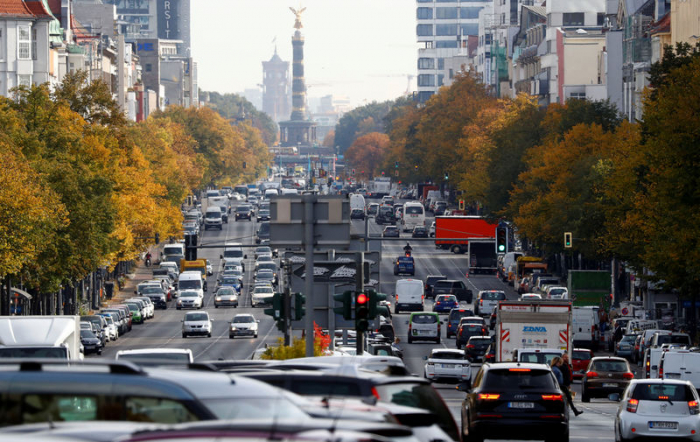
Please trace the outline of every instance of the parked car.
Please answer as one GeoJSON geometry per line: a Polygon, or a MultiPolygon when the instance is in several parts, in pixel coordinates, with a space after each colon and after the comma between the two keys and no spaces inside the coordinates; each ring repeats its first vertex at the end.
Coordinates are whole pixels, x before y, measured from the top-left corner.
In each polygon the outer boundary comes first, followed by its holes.
{"type": "Polygon", "coordinates": [[[96,336],[92,330],[82,329],[80,331],[80,339],[84,349],[84,354],[95,353],[101,356],[103,347],[101,339],[96,336]]]}
{"type": "Polygon", "coordinates": [[[621,394],[634,378],[634,374],[631,370],[627,360],[619,357],[601,357],[599,356],[592,359],[586,371],[583,376],[582,389],[582,402],[590,402],[590,398],[595,398],[606,397],[610,394],[615,393],[621,394]]]}

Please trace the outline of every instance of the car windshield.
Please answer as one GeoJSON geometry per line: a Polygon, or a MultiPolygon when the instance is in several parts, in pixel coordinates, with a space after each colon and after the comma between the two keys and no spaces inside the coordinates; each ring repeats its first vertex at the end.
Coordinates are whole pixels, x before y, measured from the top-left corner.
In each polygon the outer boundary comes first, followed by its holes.
{"type": "Polygon", "coordinates": [[[518,368],[516,369],[493,369],[489,371],[484,382],[484,388],[499,391],[515,390],[534,389],[543,389],[548,390],[557,388],[554,383],[552,374],[549,370],[527,369],[518,368]]]}
{"type": "Polygon", "coordinates": [[[588,352],[584,351],[574,351],[573,354],[572,358],[574,359],[581,360],[590,360],[592,355],[588,352]]]}
{"type": "Polygon", "coordinates": [[[660,335],[657,341],[658,345],[666,344],[671,343],[683,344],[690,345],[689,337],[684,335],[660,335]]]}
{"type": "Polygon", "coordinates": [[[626,363],[622,361],[608,360],[602,361],[595,361],[591,369],[592,370],[604,372],[626,372],[628,371],[626,363]]]}
{"type": "Polygon", "coordinates": [[[188,313],[185,317],[185,321],[206,321],[209,319],[207,314],[205,313],[188,313]]]}
{"type": "Polygon", "coordinates": [[[129,303],[130,304],[126,304],[131,312],[132,311],[138,312],[140,309],[138,305],[129,303]]]}
{"type": "Polygon", "coordinates": [[[226,277],[222,278],[222,284],[239,284],[239,279],[235,277],[226,277]]]}
{"type": "Polygon", "coordinates": [[[481,332],[483,326],[482,324],[466,323],[467,324],[462,324],[462,329],[463,329],[465,333],[474,332],[481,332]]]}
{"type": "Polygon", "coordinates": [[[530,352],[520,353],[519,362],[540,363],[549,365],[554,358],[555,357],[561,356],[561,353],[552,353],[540,352],[534,353],[530,352]]]}
{"type": "Polygon", "coordinates": [[[256,253],[271,253],[271,251],[269,247],[258,247],[260,248],[256,248],[256,253]]]}
{"type": "Polygon", "coordinates": [[[406,214],[421,214],[424,212],[423,211],[422,207],[418,206],[409,206],[404,209],[404,210],[406,214]]]}
{"type": "Polygon", "coordinates": [[[81,338],[96,338],[96,337],[92,331],[87,329],[81,329],[81,338]]]}
{"type": "Polygon", "coordinates": [[[469,344],[480,345],[489,345],[491,341],[490,338],[470,338],[468,342],[469,344]]]}
{"type": "Polygon", "coordinates": [[[181,292],[180,295],[181,298],[195,297],[199,297],[198,293],[197,292],[189,291],[187,292],[181,292]]]}
{"type": "Polygon", "coordinates": [[[254,318],[251,316],[237,316],[233,318],[233,323],[250,323],[255,322],[254,318]]]}
{"type": "Polygon", "coordinates": [[[276,419],[286,419],[298,422],[301,421],[310,420],[309,416],[290,401],[280,395],[276,397],[256,397],[202,398],[203,403],[220,419],[234,419],[238,420],[253,419],[258,419],[262,417],[270,417],[276,419]]]}
{"type": "Polygon", "coordinates": [[[236,209],[237,212],[246,212],[250,211],[250,207],[248,206],[238,206],[236,209]]]}
{"type": "Polygon", "coordinates": [[[438,296],[437,301],[444,302],[457,302],[457,298],[453,295],[448,295],[450,296],[438,296]]]}
{"type": "Polygon", "coordinates": [[[629,344],[634,342],[637,338],[637,335],[624,335],[621,341],[623,341],[629,344]]]}
{"type": "Polygon", "coordinates": [[[418,324],[433,324],[438,322],[437,316],[435,315],[423,314],[415,314],[411,319],[412,322],[418,324]]]}
{"type": "Polygon", "coordinates": [[[452,310],[450,313],[450,321],[459,322],[459,321],[462,317],[466,317],[473,316],[473,312],[470,310],[452,310]]]}
{"type": "Polygon", "coordinates": [[[452,288],[453,284],[451,281],[439,280],[441,281],[437,281],[434,285],[434,288],[452,288]]]}
{"type": "Polygon", "coordinates": [[[255,287],[255,293],[273,293],[273,289],[272,288],[268,286],[269,287],[255,287]]]}
{"type": "Polygon", "coordinates": [[[144,287],[141,291],[141,293],[146,294],[159,294],[163,292],[163,290],[157,287],[151,287],[144,287]]]}
{"type": "Polygon", "coordinates": [[[200,289],[201,287],[201,281],[195,280],[185,280],[183,281],[179,281],[178,285],[180,290],[187,289],[200,289]]]}
{"type": "Polygon", "coordinates": [[[161,352],[155,353],[144,353],[120,354],[117,359],[137,362],[152,361],[175,361],[185,363],[190,363],[190,358],[189,354],[177,352],[173,353],[161,352]]]}
{"type": "Polygon", "coordinates": [[[431,354],[430,358],[433,359],[447,359],[449,360],[460,359],[463,357],[461,354],[453,352],[436,352],[431,354]]]}
{"type": "Polygon", "coordinates": [[[231,295],[235,294],[235,290],[229,287],[223,287],[217,291],[217,295],[231,295]]]}
{"type": "Polygon", "coordinates": [[[482,293],[482,299],[487,300],[505,300],[506,298],[505,293],[501,292],[486,292],[482,293]]]}
{"type": "Polygon", "coordinates": [[[681,401],[686,402],[696,400],[689,386],[684,385],[672,384],[646,383],[640,383],[635,385],[632,395],[632,399],[652,401],[681,401]]]}
{"type": "Polygon", "coordinates": [[[276,270],[276,265],[274,262],[270,261],[271,262],[263,262],[259,263],[258,267],[258,271],[260,271],[266,269],[273,271],[276,270]]]}

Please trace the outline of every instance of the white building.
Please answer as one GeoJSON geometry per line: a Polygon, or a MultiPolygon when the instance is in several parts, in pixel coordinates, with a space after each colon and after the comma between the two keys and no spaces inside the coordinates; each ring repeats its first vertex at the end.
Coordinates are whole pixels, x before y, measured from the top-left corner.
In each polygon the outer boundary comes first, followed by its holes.
{"type": "Polygon", "coordinates": [[[459,57],[463,60],[468,55],[468,36],[478,36],[478,20],[481,9],[490,4],[490,1],[470,1],[456,0],[452,1],[438,0],[417,0],[417,23],[416,34],[419,45],[418,58],[418,75],[417,80],[418,98],[419,102],[425,102],[445,84],[445,60],[455,57],[459,57]]]}
{"type": "Polygon", "coordinates": [[[5,0],[0,3],[0,95],[9,96],[11,89],[21,85],[29,86],[33,84],[55,83],[58,56],[49,45],[49,25],[56,20],[40,1],[26,2],[22,0],[5,0]]]}

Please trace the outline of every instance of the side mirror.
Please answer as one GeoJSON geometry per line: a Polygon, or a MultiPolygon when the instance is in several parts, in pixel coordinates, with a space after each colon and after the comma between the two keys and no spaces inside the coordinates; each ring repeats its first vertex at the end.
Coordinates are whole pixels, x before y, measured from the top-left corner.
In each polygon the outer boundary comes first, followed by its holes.
{"type": "Polygon", "coordinates": [[[608,395],[608,399],[611,401],[619,402],[621,399],[621,395],[618,393],[613,393],[608,395]]]}
{"type": "Polygon", "coordinates": [[[471,390],[471,386],[470,381],[466,381],[461,383],[460,383],[456,386],[456,390],[463,392],[468,392],[471,390]]]}
{"type": "Polygon", "coordinates": [[[184,318],[183,320],[180,321],[184,323],[184,318]]]}
{"type": "Polygon", "coordinates": [[[425,361],[429,360],[428,359],[428,356],[426,355],[421,358],[425,361]]]}
{"type": "Polygon", "coordinates": [[[259,321],[261,320],[256,320],[257,323],[261,322],[259,321]]]}
{"type": "Polygon", "coordinates": [[[245,259],[247,259],[247,254],[246,254],[242,257],[245,259]]]}

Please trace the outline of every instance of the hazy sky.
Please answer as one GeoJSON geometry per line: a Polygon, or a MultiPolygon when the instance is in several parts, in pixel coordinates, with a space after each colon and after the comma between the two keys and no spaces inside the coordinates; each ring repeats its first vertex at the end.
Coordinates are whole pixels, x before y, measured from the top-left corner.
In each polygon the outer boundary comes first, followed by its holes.
{"type": "MultiPolygon", "coordinates": [[[[306,81],[309,97],[318,97],[326,95],[347,96],[355,106],[367,102],[393,99],[403,94],[407,87],[406,74],[416,75],[417,56],[415,0],[302,0],[301,6],[307,8],[302,15],[306,81]]],[[[272,58],[276,42],[278,53],[283,60],[292,62],[291,38],[294,32],[294,15],[288,8],[299,9],[300,1],[286,0],[191,0],[191,26],[192,54],[198,65],[199,86],[203,90],[225,92],[241,92],[247,88],[254,88],[262,82],[262,62],[272,58]]],[[[410,88],[415,90],[415,77],[410,88]]]]}

